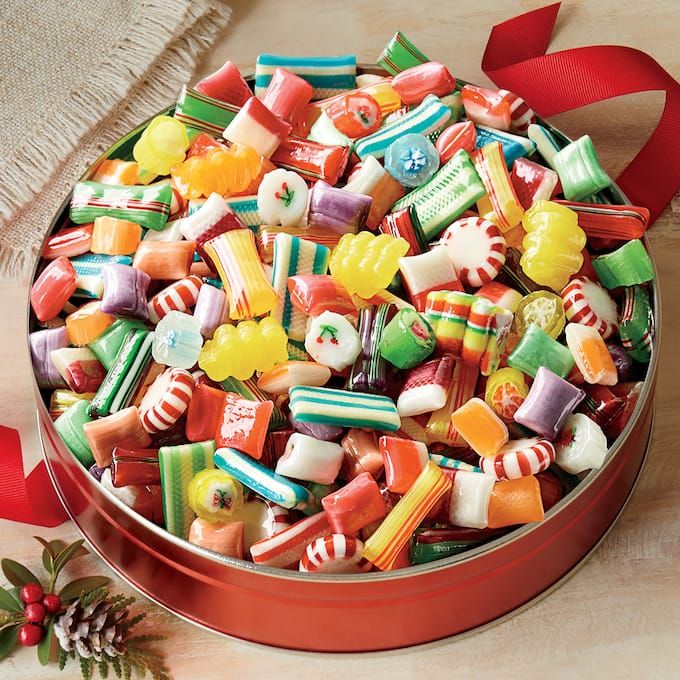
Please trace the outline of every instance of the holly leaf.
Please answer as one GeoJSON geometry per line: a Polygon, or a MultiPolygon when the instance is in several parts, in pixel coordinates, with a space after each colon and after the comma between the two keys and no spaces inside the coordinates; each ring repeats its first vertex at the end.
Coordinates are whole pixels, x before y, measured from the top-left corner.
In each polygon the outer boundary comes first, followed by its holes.
{"type": "Polygon", "coordinates": [[[18,631],[21,624],[15,624],[15,625],[3,628],[0,632],[0,660],[4,659],[16,646],[18,638],[18,631]]]}
{"type": "Polygon", "coordinates": [[[83,555],[87,555],[88,551],[83,546],[85,540],[81,539],[69,545],[59,552],[59,553],[54,559],[54,571],[57,575],[69,561],[83,555]]]}
{"type": "Polygon", "coordinates": [[[32,583],[40,583],[40,580],[31,571],[21,564],[8,558],[5,558],[0,561],[0,565],[5,576],[12,585],[20,587],[32,583]]]}
{"type": "Polygon", "coordinates": [[[74,600],[84,594],[87,594],[110,583],[110,578],[103,576],[90,576],[76,579],[67,584],[59,591],[59,596],[63,603],[74,600]]]}
{"type": "Polygon", "coordinates": [[[22,606],[17,603],[15,599],[10,592],[1,587],[0,588],[0,609],[9,612],[22,612],[22,606]]]}
{"type": "Polygon", "coordinates": [[[51,617],[48,622],[45,634],[37,648],[37,653],[38,659],[41,665],[45,666],[49,663],[52,649],[56,639],[54,636],[53,632],[55,617],[51,617]]]}

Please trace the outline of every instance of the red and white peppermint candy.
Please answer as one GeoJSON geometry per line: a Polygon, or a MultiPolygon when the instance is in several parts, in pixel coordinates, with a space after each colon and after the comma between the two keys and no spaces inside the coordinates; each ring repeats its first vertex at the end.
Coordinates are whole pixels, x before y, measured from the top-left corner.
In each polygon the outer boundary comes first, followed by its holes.
{"type": "Polygon", "coordinates": [[[177,311],[184,312],[196,304],[201,286],[203,285],[202,279],[194,274],[184,279],[175,282],[164,289],[154,296],[148,303],[149,320],[153,323],[157,323],[167,314],[171,311],[177,311]]]}
{"type": "Polygon", "coordinates": [[[555,459],[555,450],[553,444],[546,439],[536,438],[525,438],[511,441],[504,445],[495,456],[481,458],[480,463],[483,472],[493,476],[498,480],[505,480],[516,479],[535,474],[547,469],[555,459]]]}
{"type": "Polygon", "coordinates": [[[469,287],[479,287],[492,280],[497,276],[505,262],[507,245],[504,237],[496,225],[488,220],[477,217],[468,217],[457,220],[443,232],[440,243],[446,247],[448,255],[462,284],[469,287]]]}
{"type": "Polygon", "coordinates": [[[148,389],[141,401],[139,408],[142,423],[146,431],[151,434],[167,430],[174,425],[187,409],[193,393],[194,385],[194,379],[190,372],[184,369],[176,368],[169,368],[160,374],[148,389]]]}
{"type": "Polygon", "coordinates": [[[373,565],[362,557],[364,546],[361,540],[341,534],[331,534],[316,539],[308,545],[300,560],[299,569],[302,572],[333,573],[357,573],[369,571],[373,565]]]}
{"type": "Polygon", "coordinates": [[[510,125],[511,129],[516,131],[525,132],[530,124],[535,123],[536,119],[534,111],[528,106],[524,100],[515,94],[506,90],[498,90],[503,94],[510,105],[510,125]]]}
{"type": "Polygon", "coordinates": [[[617,331],[617,308],[616,304],[607,291],[600,285],[586,277],[576,277],[570,281],[561,293],[565,315],[569,321],[596,328],[603,338],[607,339],[617,331]]]}

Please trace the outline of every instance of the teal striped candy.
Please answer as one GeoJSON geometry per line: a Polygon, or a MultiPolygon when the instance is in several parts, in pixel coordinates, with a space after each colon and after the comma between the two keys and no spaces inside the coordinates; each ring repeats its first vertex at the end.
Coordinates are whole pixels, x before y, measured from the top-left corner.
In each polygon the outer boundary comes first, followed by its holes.
{"type": "Polygon", "coordinates": [[[304,340],[306,333],[307,316],[293,307],[287,285],[288,277],[297,275],[326,274],[330,255],[330,248],[284,233],[279,233],[274,241],[272,285],[279,297],[279,301],[271,313],[273,317],[279,320],[286,331],[290,339],[298,341],[304,340]]]}
{"type": "Polygon", "coordinates": [[[324,57],[295,57],[266,54],[260,54],[257,59],[255,71],[255,96],[262,96],[268,85],[277,66],[283,68],[306,80],[313,87],[313,99],[324,99],[356,88],[356,55],[351,55],[324,57]]]}
{"type": "Polygon", "coordinates": [[[389,431],[396,431],[400,426],[400,419],[394,402],[386,396],[319,387],[293,386],[289,393],[290,398],[289,407],[294,418],[300,422],[317,423],[332,425],[389,431]]]}
{"type": "Polygon", "coordinates": [[[99,216],[107,216],[135,222],[146,228],[160,230],[164,228],[170,214],[173,194],[171,186],[167,183],[147,186],[119,186],[90,181],[80,181],[74,187],[69,211],[70,220],[76,224],[91,223],[99,216]]]}
{"type": "Polygon", "coordinates": [[[159,449],[158,456],[160,468],[162,501],[164,518],[167,530],[171,533],[182,538],[187,538],[190,526],[195,516],[188,503],[188,486],[194,475],[202,470],[214,468],[213,457],[216,448],[213,439],[202,442],[172,446],[164,446],[159,449]]]}

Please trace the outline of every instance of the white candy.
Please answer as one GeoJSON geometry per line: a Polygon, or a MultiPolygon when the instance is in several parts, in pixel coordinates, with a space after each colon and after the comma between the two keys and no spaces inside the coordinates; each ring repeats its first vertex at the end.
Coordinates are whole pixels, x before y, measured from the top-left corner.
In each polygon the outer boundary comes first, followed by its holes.
{"type": "Polygon", "coordinates": [[[563,470],[571,474],[577,474],[587,470],[601,468],[608,450],[606,437],[600,426],[584,414],[575,413],[569,416],[566,421],[559,438],[555,445],[556,456],[555,461],[563,470]]]}
{"type": "Polygon", "coordinates": [[[311,357],[317,362],[333,369],[339,371],[353,364],[361,351],[361,342],[359,334],[352,324],[342,315],[327,310],[318,316],[311,318],[305,340],[305,348],[311,357]]]}
{"type": "Polygon", "coordinates": [[[454,526],[482,529],[488,527],[488,510],[491,494],[496,480],[490,475],[477,472],[471,472],[460,469],[456,471],[453,483],[449,508],[449,523],[454,526]]]}
{"type": "Polygon", "coordinates": [[[283,456],[278,460],[275,471],[278,474],[297,479],[328,485],[334,482],[340,470],[344,455],[342,447],[337,443],[318,440],[310,436],[299,433],[293,433],[288,440],[283,456]]]}
{"type": "Polygon", "coordinates": [[[213,226],[226,215],[233,212],[223,197],[216,193],[212,193],[196,212],[187,217],[180,220],[180,232],[188,241],[194,241],[203,233],[213,226]]]}
{"type": "Polygon", "coordinates": [[[308,198],[308,188],[303,178],[295,172],[282,169],[277,169],[265,174],[258,189],[257,198],[258,211],[263,222],[270,225],[299,226],[306,211],[308,198]]]}

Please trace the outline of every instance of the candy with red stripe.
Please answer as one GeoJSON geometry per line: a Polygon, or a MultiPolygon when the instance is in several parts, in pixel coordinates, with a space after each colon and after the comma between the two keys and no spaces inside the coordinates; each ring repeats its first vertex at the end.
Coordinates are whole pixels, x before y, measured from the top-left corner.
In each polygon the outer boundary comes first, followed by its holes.
{"type": "Polygon", "coordinates": [[[470,217],[457,220],[443,232],[440,243],[447,248],[447,253],[460,280],[465,286],[474,287],[479,287],[495,278],[505,263],[507,245],[504,237],[496,225],[488,220],[477,217],[470,217]]]}
{"type": "Polygon", "coordinates": [[[309,544],[301,558],[299,568],[300,572],[334,573],[357,573],[370,571],[372,564],[362,557],[364,546],[362,541],[356,538],[334,533],[316,539],[309,544]]]}
{"type": "Polygon", "coordinates": [[[498,480],[508,480],[536,474],[547,469],[555,459],[555,449],[552,443],[546,439],[538,438],[525,438],[511,441],[504,445],[494,457],[481,457],[480,466],[484,473],[494,476],[498,480]]]}
{"type": "Polygon", "coordinates": [[[159,292],[148,303],[149,320],[153,323],[157,323],[167,314],[171,311],[176,311],[185,312],[196,304],[200,290],[203,284],[201,278],[194,275],[188,277],[175,282],[159,292]]]}
{"type": "Polygon", "coordinates": [[[510,129],[520,132],[526,132],[530,124],[536,123],[536,116],[533,110],[528,106],[524,100],[517,95],[506,90],[498,90],[509,103],[510,113],[510,129]]]}
{"type": "Polygon", "coordinates": [[[143,426],[148,433],[153,434],[167,430],[173,426],[186,411],[192,396],[194,388],[194,379],[191,373],[184,369],[171,367],[159,375],[148,389],[141,401],[139,409],[143,426]]]}
{"type": "Polygon", "coordinates": [[[586,277],[576,277],[571,280],[561,292],[565,315],[570,322],[595,327],[605,340],[617,332],[617,308],[616,304],[607,291],[600,285],[586,277]]]}

